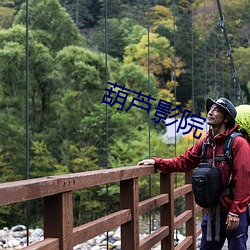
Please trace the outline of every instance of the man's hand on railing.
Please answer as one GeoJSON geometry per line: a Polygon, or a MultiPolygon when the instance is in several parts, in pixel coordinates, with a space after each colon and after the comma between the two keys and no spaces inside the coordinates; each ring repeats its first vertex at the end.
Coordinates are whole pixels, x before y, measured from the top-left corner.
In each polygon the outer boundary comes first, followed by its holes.
{"type": "Polygon", "coordinates": [[[155,160],[153,159],[146,159],[144,160],[143,160],[137,163],[137,165],[155,165],[155,160]]]}

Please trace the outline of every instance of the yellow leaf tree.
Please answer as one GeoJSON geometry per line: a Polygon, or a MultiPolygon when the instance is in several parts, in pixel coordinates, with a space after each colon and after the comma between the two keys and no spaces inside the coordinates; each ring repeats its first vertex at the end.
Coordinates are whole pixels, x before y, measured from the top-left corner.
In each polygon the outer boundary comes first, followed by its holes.
{"type": "Polygon", "coordinates": [[[171,94],[171,90],[173,90],[174,81],[177,87],[178,83],[174,79],[180,75],[184,70],[184,64],[180,58],[176,57],[174,63],[174,51],[168,39],[164,37],[159,36],[159,34],[153,33],[149,33],[149,35],[143,35],[140,40],[137,44],[129,44],[125,49],[124,64],[133,63],[141,65],[145,73],[150,69],[150,73],[151,73],[155,76],[157,85],[160,89],[159,94],[161,98],[168,101],[172,101],[174,98],[173,94],[171,94]]]}

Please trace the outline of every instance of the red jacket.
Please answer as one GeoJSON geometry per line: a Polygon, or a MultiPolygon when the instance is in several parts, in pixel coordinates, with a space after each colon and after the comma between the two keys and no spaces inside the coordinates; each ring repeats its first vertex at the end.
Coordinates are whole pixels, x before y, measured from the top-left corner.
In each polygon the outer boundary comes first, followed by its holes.
{"type": "MultiPolygon", "coordinates": [[[[250,201],[250,144],[245,139],[238,135],[234,140],[232,145],[233,165],[233,178],[235,186],[234,187],[234,200],[230,200],[227,196],[223,194],[220,199],[221,211],[226,212],[230,211],[231,212],[240,215],[246,210],[248,202],[250,201]]],[[[213,159],[213,149],[214,147],[215,157],[223,157],[223,145],[226,137],[231,133],[238,130],[238,125],[235,125],[234,127],[221,134],[216,135],[213,140],[210,135],[211,131],[209,131],[204,139],[199,141],[178,157],[169,159],[154,158],[156,167],[163,173],[184,172],[189,171],[197,167],[200,162],[200,157],[202,149],[202,141],[208,144],[206,154],[206,159],[213,159]]],[[[215,162],[215,166],[221,169],[221,183],[223,189],[226,187],[229,181],[231,171],[226,161],[215,162]]]]}

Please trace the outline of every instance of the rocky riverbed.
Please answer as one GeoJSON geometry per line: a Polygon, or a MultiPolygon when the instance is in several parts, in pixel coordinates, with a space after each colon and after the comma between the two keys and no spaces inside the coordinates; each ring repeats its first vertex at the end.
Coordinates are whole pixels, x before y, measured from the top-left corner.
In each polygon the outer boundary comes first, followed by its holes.
{"type": "MultiPolygon", "coordinates": [[[[117,250],[121,249],[121,237],[120,228],[113,231],[109,231],[107,237],[107,234],[102,234],[82,244],[80,244],[74,247],[74,250],[101,250],[108,249],[117,250]]],[[[0,249],[6,249],[10,250],[21,249],[27,246],[27,228],[23,225],[18,225],[11,228],[10,229],[6,227],[0,230],[0,249]]],[[[34,229],[29,229],[29,245],[40,241],[44,239],[43,229],[39,228],[34,229]]],[[[152,250],[161,250],[160,243],[152,248],[152,250]]],[[[184,238],[182,235],[178,235],[179,242],[184,238]]],[[[141,239],[147,236],[147,234],[143,234],[139,236],[141,239]]]]}
{"type": "MultiPolygon", "coordinates": [[[[10,228],[5,227],[1,230],[0,231],[0,249],[10,249],[8,250],[15,249],[21,249],[27,246],[27,231],[25,226],[23,225],[18,225],[8,229],[10,228]]],[[[43,230],[39,228],[35,228],[37,229],[30,229],[29,232],[29,242],[32,243],[38,242],[42,240],[43,238],[43,230]]]]}

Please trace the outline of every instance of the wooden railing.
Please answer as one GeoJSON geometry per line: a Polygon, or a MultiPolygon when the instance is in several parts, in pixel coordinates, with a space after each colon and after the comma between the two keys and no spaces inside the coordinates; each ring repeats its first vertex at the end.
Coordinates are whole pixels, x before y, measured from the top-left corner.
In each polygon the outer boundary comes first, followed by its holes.
{"type": "Polygon", "coordinates": [[[75,245],[85,242],[94,237],[120,226],[121,228],[121,250],[147,250],[161,241],[161,250],[178,249],[196,249],[196,238],[201,232],[200,227],[196,226],[196,214],[201,210],[194,202],[190,181],[191,177],[191,173],[185,173],[186,184],[178,188],[174,189],[174,185],[173,174],[167,175],[160,173],[160,194],[143,201],[139,202],[139,191],[138,178],[142,176],[147,176],[155,174],[157,170],[152,166],[132,166],[119,168],[93,171],[31,179],[0,184],[0,206],[17,203],[40,198],[43,198],[44,210],[44,240],[26,247],[22,249],[29,250],[72,250],[75,245]],[[77,227],[73,228],[73,212],[72,191],[110,183],[119,181],[120,185],[120,210],[116,212],[77,227]],[[160,206],[160,227],[150,235],[140,241],[139,237],[139,216],[156,208],[160,206]],[[183,195],[185,196],[185,212],[174,218],[174,200],[183,195]],[[174,230],[178,228],[185,223],[186,228],[186,238],[174,248],[174,230]]]}

